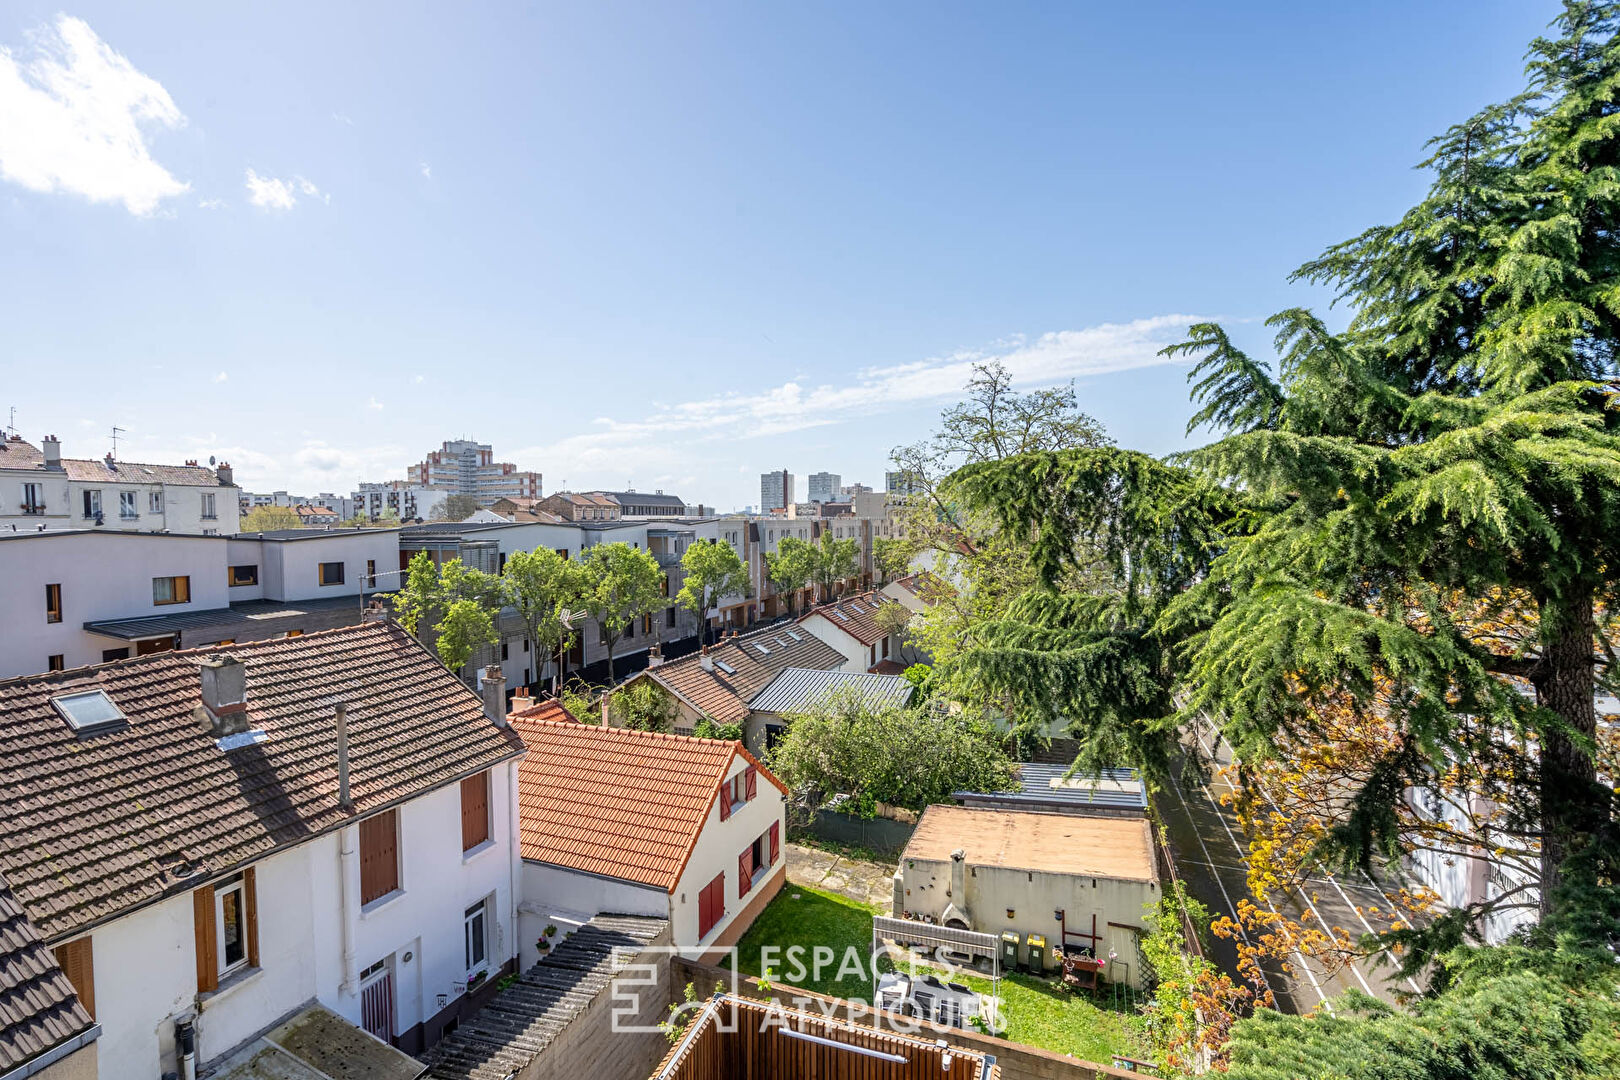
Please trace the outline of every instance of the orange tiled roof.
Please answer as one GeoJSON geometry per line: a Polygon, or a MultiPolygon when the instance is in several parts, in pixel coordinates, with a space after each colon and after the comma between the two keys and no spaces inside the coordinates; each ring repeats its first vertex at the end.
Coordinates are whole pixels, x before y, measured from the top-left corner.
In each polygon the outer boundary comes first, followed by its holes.
{"type": "Polygon", "coordinates": [[[874,590],[851,596],[842,597],[835,601],[816,607],[801,617],[800,622],[819,615],[836,627],[853,636],[864,645],[870,645],[887,636],[875,621],[875,612],[882,606],[899,602],[874,590]]]}
{"type": "Polygon", "coordinates": [[[510,714],[511,718],[524,718],[542,720],[556,720],[577,723],[581,722],[556,698],[547,698],[523,709],[514,711],[510,714]]]}
{"type": "Polygon", "coordinates": [[[644,672],[691,707],[720,723],[740,723],[749,716],[748,702],[761,691],[783,670],[790,667],[832,670],[846,662],[842,653],[803,630],[778,624],[721,642],[709,648],[714,670],[704,670],[698,653],[644,672]]]}
{"type": "Polygon", "coordinates": [[[943,594],[954,593],[954,589],[946,582],[937,576],[927,571],[919,571],[893,580],[893,584],[905,589],[927,604],[933,604],[943,594]]]}
{"type": "Polygon", "coordinates": [[[723,780],[738,754],[757,767],[762,778],[786,793],[786,787],[735,742],[514,716],[511,723],[529,749],[520,767],[521,854],[527,859],[674,891],[723,780]]]}

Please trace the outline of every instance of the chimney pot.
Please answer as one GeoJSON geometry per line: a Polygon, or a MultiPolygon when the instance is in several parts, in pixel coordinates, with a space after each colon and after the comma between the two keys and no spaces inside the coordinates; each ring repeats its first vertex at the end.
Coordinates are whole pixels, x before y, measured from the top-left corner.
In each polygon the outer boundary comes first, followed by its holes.
{"type": "Polygon", "coordinates": [[[214,734],[221,737],[242,732],[249,728],[245,698],[245,665],[237,658],[226,653],[206,658],[200,665],[200,677],[202,705],[214,734]]]}
{"type": "Polygon", "coordinates": [[[56,435],[48,435],[42,442],[42,447],[45,469],[60,470],[62,467],[61,463],[60,442],[56,435]]]}
{"type": "Polygon", "coordinates": [[[516,713],[532,708],[537,702],[527,686],[518,688],[511,701],[511,712],[516,713]]]}
{"type": "Polygon", "coordinates": [[[505,689],[506,682],[504,673],[498,664],[491,664],[485,668],[481,691],[485,715],[499,727],[506,727],[508,722],[505,689]]]}
{"type": "Polygon", "coordinates": [[[700,654],[699,663],[702,670],[710,672],[714,671],[714,663],[713,658],[710,653],[709,646],[705,643],[700,654]]]}
{"type": "Polygon", "coordinates": [[[231,465],[227,462],[220,462],[216,469],[216,473],[218,480],[220,486],[234,486],[233,479],[233,470],[231,465]]]}

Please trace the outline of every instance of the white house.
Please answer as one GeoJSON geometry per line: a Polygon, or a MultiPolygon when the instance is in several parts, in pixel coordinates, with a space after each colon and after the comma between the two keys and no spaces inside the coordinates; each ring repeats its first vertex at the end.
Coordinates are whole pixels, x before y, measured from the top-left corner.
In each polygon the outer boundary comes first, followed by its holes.
{"type": "Polygon", "coordinates": [[[397,588],[398,530],[287,531],[222,537],[66,529],[41,532],[0,532],[0,631],[0,677],[78,667],[166,649],[290,636],[361,621],[364,595],[397,588]]]}
{"type": "Polygon", "coordinates": [[[313,1001],[408,1052],[420,1051],[469,1013],[515,962],[516,771],[523,744],[506,723],[499,687],[482,701],[397,625],[372,623],[218,650],[174,651],[0,684],[0,872],[99,1027],[99,1075],[105,1080],[178,1072],[188,1050],[199,1073],[313,1001]]]}
{"type": "Polygon", "coordinates": [[[799,619],[799,627],[836,649],[846,660],[840,670],[858,673],[873,671],[895,674],[905,667],[898,661],[899,647],[898,635],[887,633],[879,624],[877,616],[881,608],[899,603],[878,591],[869,591],[855,595],[849,595],[812,609],[799,619]]]}
{"type": "Polygon", "coordinates": [[[512,724],[530,750],[519,774],[523,872],[520,936],[524,967],[538,958],[537,943],[547,925],[581,921],[602,912],[669,918],[673,944],[689,957],[717,958],[722,948],[733,945],[787,879],[781,845],[785,829],[786,787],[736,742],[580,724],[552,702],[513,714],[512,724]]]}
{"type": "Polygon", "coordinates": [[[0,528],[22,530],[73,528],[100,528],[112,531],[174,532],[205,535],[231,535],[239,527],[241,490],[234,485],[231,467],[223,462],[216,469],[190,461],[178,466],[119,461],[109,454],[103,459],[63,458],[59,439],[48,435],[38,449],[15,435],[0,443],[0,528]]]}

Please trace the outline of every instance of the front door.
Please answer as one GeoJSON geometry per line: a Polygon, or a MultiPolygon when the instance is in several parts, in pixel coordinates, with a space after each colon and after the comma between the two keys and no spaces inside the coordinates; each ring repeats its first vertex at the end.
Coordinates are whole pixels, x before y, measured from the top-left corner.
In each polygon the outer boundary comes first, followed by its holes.
{"type": "Polygon", "coordinates": [[[392,1043],[394,1036],[394,993],[391,974],[386,958],[371,966],[361,975],[361,998],[362,1026],[368,1032],[385,1042],[392,1043]]]}

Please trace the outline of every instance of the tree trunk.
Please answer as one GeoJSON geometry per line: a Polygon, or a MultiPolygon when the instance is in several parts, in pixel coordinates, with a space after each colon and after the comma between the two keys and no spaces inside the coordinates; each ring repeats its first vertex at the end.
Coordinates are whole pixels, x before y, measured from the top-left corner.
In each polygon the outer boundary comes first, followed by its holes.
{"type": "MultiPolygon", "coordinates": [[[[1572,737],[1562,731],[1544,731],[1540,744],[1542,834],[1540,911],[1543,918],[1551,911],[1553,895],[1572,845],[1601,826],[1609,803],[1593,790],[1597,787],[1595,761],[1572,737]]],[[[1543,601],[1539,609],[1544,651],[1533,680],[1539,705],[1556,713],[1573,732],[1590,740],[1596,732],[1594,650],[1595,627],[1590,590],[1580,589],[1576,595],[1543,601]]]]}

